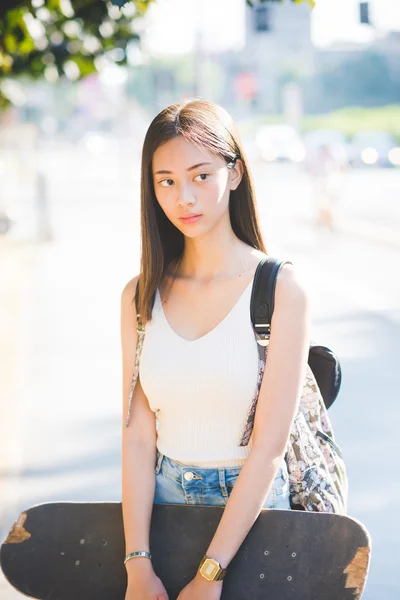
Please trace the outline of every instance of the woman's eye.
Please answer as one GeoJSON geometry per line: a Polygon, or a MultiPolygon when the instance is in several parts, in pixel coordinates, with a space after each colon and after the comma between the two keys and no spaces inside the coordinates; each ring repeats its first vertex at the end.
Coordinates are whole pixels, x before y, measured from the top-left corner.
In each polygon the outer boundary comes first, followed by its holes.
{"type": "MultiPolygon", "coordinates": [[[[158,183],[162,186],[165,187],[172,187],[170,186],[174,183],[172,179],[165,179],[158,183]]],[[[199,178],[201,178],[200,181],[205,181],[208,176],[209,178],[209,174],[205,173],[202,173],[195,177],[195,180],[199,178]]]]}
{"type": "Polygon", "coordinates": [[[165,179],[167,180],[163,180],[159,183],[164,187],[170,187],[169,185],[165,185],[163,184],[168,184],[168,182],[173,182],[173,180],[169,179],[165,179]]]}
{"type": "Polygon", "coordinates": [[[201,181],[205,181],[206,180],[205,178],[208,177],[209,175],[205,173],[201,173],[203,174],[198,174],[200,175],[196,176],[195,180],[198,177],[205,177],[203,178],[205,179],[201,179],[201,181]]]}

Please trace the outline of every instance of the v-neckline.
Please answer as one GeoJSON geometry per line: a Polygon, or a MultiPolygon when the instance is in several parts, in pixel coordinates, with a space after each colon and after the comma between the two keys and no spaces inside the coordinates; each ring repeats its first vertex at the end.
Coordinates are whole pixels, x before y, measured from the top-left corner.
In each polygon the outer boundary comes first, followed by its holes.
{"type": "MultiPolygon", "coordinates": [[[[171,333],[178,339],[183,342],[189,344],[193,344],[200,341],[204,340],[210,336],[225,323],[235,310],[241,302],[249,288],[253,284],[254,278],[254,274],[253,277],[238,298],[234,305],[218,324],[209,331],[203,335],[197,338],[190,340],[184,338],[176,332],[170,324],[167,318],[164,310],[160,293],[158,286],[156,292],[160,306],[161,313],[162,317],[171,333]]],[[[250,305],[249,310],[250,312],[250,305]]]]}

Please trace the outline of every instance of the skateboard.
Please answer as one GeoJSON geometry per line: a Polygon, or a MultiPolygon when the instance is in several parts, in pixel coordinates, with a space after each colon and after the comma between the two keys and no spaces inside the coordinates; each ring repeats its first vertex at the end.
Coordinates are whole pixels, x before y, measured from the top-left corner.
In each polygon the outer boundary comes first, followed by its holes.
{"type": "MultiPolygon", "coordinates": [[[[299,511],[263,509],[229,566],[223,585],[222,600],[351,600],[361,598],[366,582],[370,558],[370,537],[364,526],[353,518],[334,514],[299,511]]],[[[121,502],[56,502],[35,505],[22,512],[0,549],[1,568],[10,584],[28,597],[43,600],[124,600],[127,581],[123,563],[125,552],[121,502]]],[[[150,546],[154,570],[161,579],[171,600],[175,600],[184,586],[195,576],[199,562],[211,541],[225,507],[189,505],[154,504],[150,532],[150,546]]]]}

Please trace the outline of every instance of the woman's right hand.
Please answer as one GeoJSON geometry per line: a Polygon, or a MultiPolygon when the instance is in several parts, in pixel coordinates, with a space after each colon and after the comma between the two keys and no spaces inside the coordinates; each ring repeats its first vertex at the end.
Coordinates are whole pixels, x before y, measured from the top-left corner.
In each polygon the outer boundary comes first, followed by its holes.
{"type": "Polygon", "coordinates": [[[163,584],[154,571],[151,562],[147,558],[145,563],[143,559],[134,559],[128,562],[137,564],[131,564],[127,563],[128,584],[125,597],[125,600],[168,600],[168,595],[163,584]]]}

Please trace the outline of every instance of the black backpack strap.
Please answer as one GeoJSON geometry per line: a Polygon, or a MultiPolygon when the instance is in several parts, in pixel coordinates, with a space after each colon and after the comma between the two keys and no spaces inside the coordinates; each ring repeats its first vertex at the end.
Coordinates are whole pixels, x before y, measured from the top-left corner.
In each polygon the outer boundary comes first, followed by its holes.
{"type": "Polygon", "coordinates": [[[274,307],[274,300],[277,276],[281,267],[285,264],[294,264],[288,260],[280,260],[276,258],[268,256],[260,261],[254,277],[250,305],[250,312],[252,324],[255,332],[258,345],[259,355],[262,360],[265,355],[265,347],[267,346],[271,329],[271,323],[274,307]]]}

